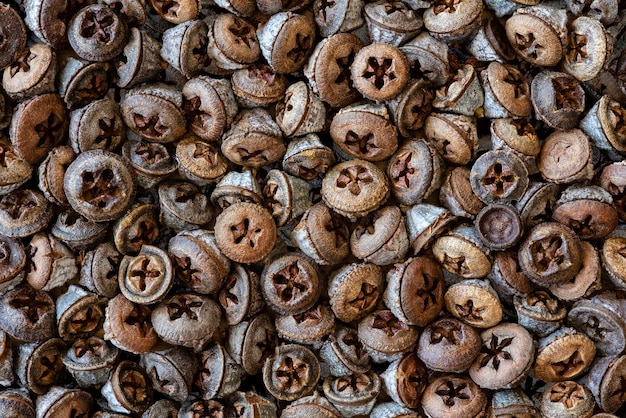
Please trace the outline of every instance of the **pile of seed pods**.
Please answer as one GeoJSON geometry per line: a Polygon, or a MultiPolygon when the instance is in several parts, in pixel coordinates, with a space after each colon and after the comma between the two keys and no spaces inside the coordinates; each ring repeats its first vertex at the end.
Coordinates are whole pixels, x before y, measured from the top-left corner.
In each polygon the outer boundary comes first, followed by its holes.
{"type": "Polygon", "coordinates": [[[626,69],[626,7],[617,0],[4,0],[0,11],[0,416],[27,418],[340,418],[465,418],[480,417],[613,418],[626,416],[626,69]]]}

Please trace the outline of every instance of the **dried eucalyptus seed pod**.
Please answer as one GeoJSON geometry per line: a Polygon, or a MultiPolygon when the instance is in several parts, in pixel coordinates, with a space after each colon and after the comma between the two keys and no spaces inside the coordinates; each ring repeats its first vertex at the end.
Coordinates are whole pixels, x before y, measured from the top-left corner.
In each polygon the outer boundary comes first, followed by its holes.
{"type": "Polygon", "coordinates": [[[200,351],[212,338],[213,334],[218,327],[221,319],[221,312],[217,303],[206,296],[190,292],[172,294],[156,305],[151,315],[151,320],[155,331],[162,340],[170,344],[192,348],[196,351],[200,351]]]}
{"type": "Polygon", "coordinates": [[[280,315],[291,315],[300,314],[308,310],[316,303],[321,291],[319,272],[315,263],[307,257],[299,253],[286,253],[267,263],[261,275],[260,282],[262,293],[269,308],[280,315]]]}
{"type": "Polygon", "coordinates": [[[378,209],[360,220],[353,232],[350,239],[350,245],[352,253],[354,256],[366,262],[370,262],[380,265],[389,265],[396,261],[403,259],[409,248],[409,242],[404,219],[399,208],[390,206],[385,206],[378,209]]]}
{"type": "Polygon", "coordinates": [[[490,418],[504,417],[508,414],[519,414],[527,418],[540,418],[539,412],[526,394],[520,389],[506,389],[494,392],[491,403],[491,405],[487,413],[490,418]]]}
{"type": "Polygon", "coordinates": [[[91,62],[67,56],[63,66],[57,77],[58,92],[69,109],[71,110],[88,105],[91,101],[103,98],[109,89],[110,85],[109,74],[110,64],[105,62],[91,62]]]}
{"type": "Polygon", "coordinates": [[[88,392],[82,390],[57,386],[53,386],[48,392],[38,397],[36,401],[37,417],[44,418],[50,418],[74,414],[78,416],[82,414],[86,416],[91,411],[93,400],[92,395],[88,392]]]}
{"type": "Polygon", "coordinates": [[[324,202],[337,213],[353,220],[364,216],[380,207],[387,199],[389,195],[389,186],[387,178],[384,172],[372,163],[364,160],[354,159],[335,165],[323,179],[321,192],[324,202]]]}
{"type": "Polygon", "coordinates": [[[440,203],[446,208],[455,216],[460,216],[472,219],[482,210],[485,205],[475,194],[471,187],[470,178],[470,169],[466,167],[460,166],[449,171],[440,189],[440,203]]]}
{"type": "Polygon", "coordinates": [[[221,149],[224,156],[236,164],[248,167],[258,167],[268,165],[278,161],[283,157],[286,149],[282,139],[283,134],[279,126],[265,109],[259,108],[249,109],[240,112],[228,131],[224,134],[221,149]]]}
{"type": "Polygon", "coordinates": [[[11,418],[15,417],[32,418],[36,418],[36,413],[34,404],[31,399],[27,389],[7,389],[0,391],[0,412],[6,416],[11,418]]]}
{"type": "Polygon", "coordinates": [[[70,45],[77,55],[86,60],[99,62],[108,61],[121,53],[127,40],[128,34],[128,28],[125,20],[112,8],[105,4],[96,4],[83,7],[74,14],[67,25],[67,35],[70,45]]]}
{"type": "Polygon", "coordinates": [[[567,42],[567,15],[565,10],[541,5],[518,9],[506,22],[506,34],[511,45],[519,57],[533,64],[550,67],[556,65],[563,56],[563,50],[567,42]]]}
{"type": "Polygon", "coordinates": [[[391,181],[392,193],[398,202],[407,206],[416,204],[427,198],[436,190],[440,188],[443,182],[445,173],[443,160],[433,146],[423,139],[407,140],[389,160],[387,167],[387,174],[391,181]]]}
{"type": "Polygon", "coordinates": [[[303,397],[291,403],[282,411],[281,418],[305,418],[314,416],[318,416],[326,418],[338,418],[342,417],[342,414],[334,408],[334,407],[326,398],[322,396],[316,391],[312,395],[303,397]]]}
{"type": "Polygon", "coordinates": [[[177,277],[187,287],[196,292],[203,294],[215,294],[223,285],[231,265],[230,261],[223,255],[217,247],[214,234],[206,230],[197,229],[182,231],[168,241],[168,253],[172,260],[177,277]]]}
{"type": "Polygon", "coordinates": [[[118,251],[124,255],[133,254],[137,254],[141,249],[143,245],[150,245],[154,243],[159,235],[159,231],[157,217],[157,206],[150,204],[143,204],[139,203],[132,206],[126,214],[119,218],[114,226],[113,233],[113,241],[118,251]]]}
{"type": "Polygon", "coordinates": [[[402,136],[409,138],[419,136],[419,130],[423,127],[426,117],[430,114],[432,107],[432,101],[434,97],[434,93],[429,83],[421,79],[416,80],[412,79],[407,84],[403,91],[387,103],[393,120],[402,136]]]}
{"type": "Polygon", "coordinates": [[[177,170],[177,164],[163,144],[154,143],[146,141],[127,140],[122,147],[122,155],[127,158],[133,170],[138,185],[145,189],[152,188],[177,170]]]}
{"type": "Polygon", "coordinates": [[[246,268],[239,264],[235,264],[231,269],[218,295],[218,300],[224,311],[226,321],[230,326],[235,325],[246,319],[258,314],[265,306],[261,293],[258,274],[253,271],[246,268]]]}
{"type": "Polygon", "coordinates": [[[314,389],[320,377],[320,364],[315,354],[310,350],[302,345],[294,344],[284,344],[277,347],[273,355],[266,359],[263,369],[263,381],[267,390],[275,397],[280,400],[292,401],[310,394],[314,389]]]}
{"type": "Polygon", "coordinates": [[[245,20],[233,14],[218,14],[207,19],[208,27],[208,37],[207,52],[209,60],[213,60],[212,64],[224,70],[235,70],[246,68],[248,64],[254,63],[260,57],[261,53],[258,39],[253,25],[245,20]]]}
{"type": "Polygon", "coordinates": [[[75,285],[70,285],[65,293],[61,294],[56,300],[56,310],[58,333],[60,337],[67,341],[86,336],[100,329],[104,320],[106,299],[98,295],[86,291],[80,287],[75,285]]]}
{"type": "Polygon", "coordinates": [[[396,151],[398,146],[397,131],[390,119],[389,112],[385,106],[367,103],[351,105],[343,108],[334,116],[330,126],[330,134],[336,146],[351,156],[369,161],[379,161],[386,160],[396,151]]]}
{"type": "Polygon", "coordinates": [[[127,127],[139,136],[153,142],[166,143],[173,142],[182,136],[186,129],[186,122],[183,112],[183,96],[181,92],[173,87],[160,83],[134,88],[128,91],[120,104],[121,113],[127,127]]]}
{"type": "Polygon", "coordinates": [[[259,396],[256,392],[242,392],[238,391],[231,395],[228,399],[240,416],[244,418],[277,418],[277,408],[273,401],[267,398],[259,396]]]}
{"type": "Polygon", "coordinates": [[[501,149],[512,152],[518,156],[525,164],[530,175],[537,173],[536,158],[540,151],[541,145],[538,137],[532,125],[523,119],[517,119],[506,118],[492,120],[490,129],[491,133],[492,149],[501,149]]]}
{"type": "Polygon", "coordinates": [[[479,29],[481,22],[481,18],[484,7],[482,1],[470,0],[465,0],[452,4],[442,1],[431,3],[429,8],[424,12],[424,25],[431,35],[447,42],[460,42],[472,36],[479,29]]]}
{"type": "Polygon", "coordinates": [[[344,417],[351,417],[369,414],[377,400],[378,395],[381,389],[381,380],[375,372],[371,371],[366,373],[340,377],[330,376],[326,377],[323,383],[323,389],[324,393],[327,398],[344,417]]]}
{"type": "Polygon", "coordinates": [[[278,74],[267,64],[253,64],[246,68],[235,71],[231,78],[232,87],[239,105],[244,108],[263,107],[280,100],[283,98],[287,85],[285,76],[278,74]]]}
{"type": "Polygon", "coordinates": [[[212,203],[224,209],[235,203],[246,202],[261,204],[263,203],[263,193],[259,184],[252,171],[248,170],[241,171],[243,172],[231,171],[227,172],[225,176],[217,184],[210,197],[212,203]]]}
{"type": "Polygon", "coordinates": [[[544,70],[534,77],[531,84],[531,98],[536,118],[552,128],[562,130],[572,129],[577,127],[585,109],[585,93],[580,83],[573,77],[568,74],[556,71],[544,70]]]}
{"type": "Polygon", "coordinates": [[[601,276],[602,271],[599,254],[595,247],[587,241],[581,241],[582,253],[582,258],[581,267],[578,273],[569,281],[560,285],[551,287],[550,292],[562,300],[569,301],[573,301],[590,295],[602,289],[601,276]]]}
{"type": "Polygon", "coordinates": [[[549,335],[540,339],[537,344],[537,349],[535,362],[533,370],[535,377],[547,382],[560,382],[575,378],[583,373],[592,363],[596,353],[595,343],[583,333],[568,327],[563,327],[549,335]]]}
{"type": "Polygon", "coordinates": [[[153,389],[176,401],[182,402],[188,398],[192,389],[192,383],[195,371],[198,367],[197,360],[193,353],[188,349],[181,347],[175,347],[162,350],[142,354],[140,359],[139,364],[145,371],[150,380],[153,389]]]}
{"type": "Polygon", "coordinates": [[[612,52],[612,43],[607,32],[601,23],[597,20],[591,17],[585,16],[579,16],[570,23],[569,27],[568,42],[565,48],[564,62],[563,67],[564,71],[572,75],[580,81],[588,81],[596,77],[607,64],[612,52]]]}
{"type": "Polygon", "coordinates": [[[420,80],[431,84],[434,86],[441,86],[445,84],[449,76],[448,48],[448,44],[435,38],[427,31],[423,31],[418,35],[404,45],[399,48],[404,53],[410,65],[410,74],[413,79],[420,80]]]}
{"type": "Polygon", "coordinates": [[[290,12],[281,12],[273,15],[265,25],[257,32],[262,54],[271,67],[279,74],[287,74],[302,69],[315,44],[315,25],[311,17],[290,12]]]}
{"type": "Polygon", "coordinates": [[[557,221],[570,227],[581,239],[590,240],[603,239],[608,235],[617,227],[618,221],[618,215],[613,203],[612,195],[599,186],[570,186],[562,192],[560,197],[552,211],[552,218],[557,221]]]}
{"type": "Polygon", "coordinates": [[[380,376],[385,392],[395,401],[400,405],[411,408],[417,408],[420,402],[428,381],[428,371],[423,362],[419,359],[415,353],[411,353],[390,363],[386,370],[380,376]]]}
{"type": "Polygon", "coordinates": [[[623,105],[606,95],[604,95],[595,103],[584,118],[580,121],[580,127],[589,137],[594,146],[605,151],[612,160],[621,161],[623,158],[622,153],[626,151],[626,109],[623,105]]]}
{"type": "Polygon", "coordinates": [[[88,337],[76,339],[63,355],[62,359],[63,363],[69,372],[81,388],[95,387],[99,387],[106,383],[112,370],[118,361],[120,353],[119,349],[114,346],[109,342],[98,337],[91,336],[88,337]]]}
{"type": "Polygon", "coordinates": [[[449,224],[457,219],[446,209],[438,206],[422,203],[412,206],[406,213],[406,220],[410,243],[414,254],[418,254],[423,249],[429,247],[436,236],[446,231],[450,226],[449,224]]]}
{"type": "Polygon", "coordinates": [[[231,84],[227,79],[216,79],[205,76],[198,76],[186,82],[182,89],[183,99],[183,106],[187,120],[192,131],[201,138],[207,141],[221,141],[221,136],[233,121],[238,112],[238,108],[231,84]]]}
{"type": "Polygon", "coordinates": [[[351,322],[362,318],[374,309],[383,292],[384,280],[380,266],[370,263],[366,263],[358,264],[354,263],[343,266],[331,276],[328,286],[331,306],[336,317],[343,322],[351,322]]]}
{"type": "Polygon", "coordinates": [[[163,250],[155,246],[149,245],[142,245],[139,253],[135,256],[126,255],[120,262],[118,277],[119,288],[122,294],[129,300],[135,303],[150,305],[159,301],[166,297],[174,282],[174,273],[172,263],[167,253],[163,250]]]}
{"type": "Polygon", "coordinates": [[[23,245],[19,240],[12,238],[0,235],[0,294],[3,294],[19,285],[23,280],[26,274],[25,269],[27,258],[23,245]]]}
{"type": "Polygon", "coordinates": [[[276,331],[273,320],[266,313],[262,313],[246,321],[243,321],[236,325],[230,327],[226,347],[229,354],[249,375],[257,375],[262,371],[264,363],[273,353],[278,341],[276,331]]]}
{"type": "Polygon", "coordinates": [[[319,137],[314,134],[310,134],[303,137],[294,139],[288,144],[287,149],[282,161],[282,165],[285,172],[310,182],[324,175],[331,165],[335,164],[335,155],[330,148],[322,144],[319,137]]]}
{"type": "MultiPolygon", "coordinates": [[[[505,28],[498,18],[494,17],[495,18],[485,19],[483,24],[478,31],[469,44],[468,49],[473,56],[480,61],[496,61],[501,63],[512,60],[515,56],[515,52],[509,43],[506,35],[505,28]]],[[[497,15],[501,13],[502,7],[493,7],[497,15]]],[[[490,1],[488,0],[484,3],[488,8],[490,5],[490,1]]],[[[502,1],[510,4],[514,2],[508,0],[502,1]]]]}
{"type": "Polygon", "coordinates": [[[478,137],[475,117],[445,113],[432,113],[425,119],[424,131],[425,137],[437,148],[443,159],[452,164],[467,165],[470,161],[474,160],[478,149],[478,137]]]}
{"type": "Polygon", "coordinates": [[[586,417],[592,415],[596,405],[591,391],[585,386],[576,382],[571,380],[550,384],[546,387],[538,403],[538,408],[542,416],[548,418],[556,418],[565,415],[570,415],[586,417]]]}
{"type": "Polygon", "coordinates": [[[370,368],[370,357],[359,340],[356,330],[340,326],[330,338],[325,341],[322,345],[319,352],[320,358],[328,364],[330,374],[334,376],[348,376],[354,374],[366,373],[370,368]]]}
{"type": "Polygon", "coordinates": [[[625,371],[626,364],[625,363],[626,357],[617,355],[610,355],[612,356],[600,357],[594,362],[585,380],[586,386],[593,395],[599,406],[604,411],[610,413],[616,413],[619,408],[623,405],[624,401],[621,395],[624,389],[622,381],[625,371]]]}
{"type": "Polygon", "coordinates": [[[196,0],[182,0],[174,4],[161,0],[149,0],[149,2],[152,7],[161,18],[166,21],[175,24],[180,24],[196,18],[202,6],[200,1],[196,0]]]}
{"type": "Polygon", "coordinates": [[[315,94],[310,86],[302,81],[300,81],[289,86],[285,92],[285,96],[276,106],[276,121],[284,133],[288,137],[305,135],[311,133],[319,132],[323,130],[326,122],[326,110],[323,103],[319,97],[315,94]]]}
{"type": "Polygon", "coordinates": [[[559,187],[555,184],[550,182],[546,183],[531,181],[526,191],[515,206],[519,210],[522,221],[525,228],[530,228],[538,224],[543,220],[547,220],[558,197],[559,187]]]}
{"type": "Polygon", "coordinates": [[[308,183],[300,178],[294,177],[280,170],[273,169],[268,172],[266,178],[266,183],[263,189],[263,194],[265,198],[265,204],[272,212],[272,214],[276,221],[277,226],[283,226],[292,222],[298,218],[312,205],[309,197],[310,187],[308,183]]]}
{"type": "Polygon", "coordinates": [[[25,280],[35,289],[48,291],[55,288],[62,286],[73,279],[78,275],[78,268],[76,262],[75,255],[60,241],[50,234],[42,232],[33,236],[26,250],[29,257],[29,265],[25,280]]]}
{"type": "Polygon", "coordinates": [[[179,181],[175,182],[164,182],[159,186],[158,191],[160,206],[160,214],[159,219],[162,224],[177,231],[188,229],[197,229],[209,223],[213,217],[213,211],[211,207],[209,198],[203,193],[193,183],[179,181]]]}
{"type": "Polygon", "coordinates": [[[335,326],[335,315],[327,304],[318,303],[303,313],[292,315],[283,315],[276,318],[275,323],[278,334],[278,336],[288,341],[309,346],[314,349],[319,349],[326,338],[333,333],[335,326]]]}
{"type": "Polygon", "coordinates": [[[485,99],[485,94],[479,75],[472,65],[467,64],[458,69],[456,73],[449,83],[436,90],[435,96],[432,102],[432,106],[440,111],[447,112],[469,116],[473,116],[478,108],[484,105],[485,99]]]}
{"type": "Polygon", "coordinates": [[[114,60],[117,76],[116,85],[121,88],[130,88],[140,84],[154,79],[158,73],[164,69],[165,64],[162,60],[160,54],[160,43],[145,32],[136,28],[130,28],[128,41],[122,53],[114,60]]]}
{"type": "Polygon", "coordinates": [[[292,241],[299,247],[301,251],[313,259],[317,263],[323,265],[335,265],[341,262],[349,253],[349,230],[347,225],[340,216],[331,211],[324,203],[319,203],[307,209],[300,221],[293,229],[291,236],[292,241]]]}
{"type": "Polygon", "coordinates": [[[402,2],[398,1],[390,2],[382,0],[373,3],[369,3],[364,7],[363,12],[372,42],[384,42],[395,46],[399,46],[417,34],[423,25],[422,17],[402,2]]]}
{"type": "Polygon", "coordinates": [[[538,290],[524,295],[518,295],[514,297],[514,306],[518,316],[518,323],[531,331],[539,337],[544,337],[558,329],[562,325],[563,321],[567,314],[567,310],[559,300],[543,290],[538,290]]]}
{"type": "Polygon", "coordinates": [[[408,325],[396,318],[390,310],[380,310],[371,313],[360,321],[358,327],[358,336],[363,345],[364,349],[368,352],[373,361],[377,363],[390,362],[402,357],[404,353],[408,352],[414,347],[418,337],[418,333],[416,328],[408,325]]]}
{"type": "MultiPolygon", "coordinates": [[[[31,177],[33,170],[33,166],[21,157],[17,155],[14,148],[10,142],[6,140],[0,140],[0,154],[1,158],[0,167],[0,195],[4,195],[17,189],[21,186],[31,177]]],[[[45,173],[50,157],[54,153],[54,148],[40,165],[39,172],[44,171],[45,173]]],[[[55,203],[48,192],[46,194],[46,188],[41,186],[41,173],[39,176],[40,181],[39,185],[39,189],[43,191],[46,198],[55,203]]],[[[58,185],[55,185],[55,190],[59,190],[58,185]]]]}
{"type": "Polygon", "coordinates": [[[124,360],[117,365],[106,383],[101,389],[102,396],[108,401],[109,408],[116,412],[127,413],[142,413],[152,404],[153,398],[153,391],[151,383],[144,369],[136,363],[132,361],[124,360]]]}
{"type": "Polygon", "coordinates": [[[245,374],[244,370],[233,360],[222,345],[217,343],[204,350],[200,355],[200,363],[194,381],[195,386],[199,388],[201,397],[206,400],[217,398],[223,398],[237,391],[245,374]]]}
{"type": "Polygon", "coordinates": [[[318,94],[321,100],[327,103],[332,107],[341,107],[346,106],[358,99],[359,95],[357,91],[353,86],[350,79],[350,67],[354,61],[355,54],[362,48],[363,44],[356,35],[343,33],[339,33],[326,38],[319,42],[313,51],[304,72],[314,93],[318,94]]]}
{"type": "Polygon", "coordinates": [[[484,110],[484,115],[489,118],[503,118],[508,117],[523,118],[531,116],[532,110],[530,95],[530,87],[524,75],[518,69],[513,66],[496,62],[492,62],[480,75],[485,93],[484,110]]]}
{"type": "Polygon", "coordinates": [[[61,359],[67,345],[59,338],[51,338],[41,343],[22,344],[17,347],[15,359],[15,375],[22,386],[39,395],[44,394],[50,390],[52,386],[61,383],[64,378],[66,373],[65,368],[61,359]]]}
{"type": "Polygon", "coordinates": [[[490,252],[483,244],[479,237],[475,228],[468,224],[462,224],[453,229],[449,232],[439,237],[433,245],[433,254],[442,266],[449,272],[467,279],[485,277],[491,269],[491,263],[490,252]]]}
{"type": "Polygon", "coordinates": [[[180,176],[188,180],[201,187],[216,183],[226,172],[229,166],[228,161],[219,150],[219,145],[214,142],[205,142],[198,137],[192,134],[187,134],[176,145],[176,159],[178,163],[178,171],[180,176]]]}
{"type": "Polygon", "coordinates": [[[382,298],[385,304],[399,319],[410,325],[424,326],[433,321],[443,308],[445,287],[442,269],[436,261],[429,257],[408,258],[404,263],[396,264],[387,274],[388,283],[382,298]]]}
{"type": "Polygon", "coordinates": [[[20,51],[16,58],[9,66],[4,69],[2,80],[2,86],[10,98],[17,100],[22,100],[25,98],[46,93],[54,93],[56,89],[54,85],[55,79],[57,72],[57,61],[56,54],[50,46],[42,43],[37,43],[24,50],[20,51]]]}
{"type": "Polygon", "coordinates": [[[75,252],[85,251],[90,249],[97,245],[97,243],[102,241],[108,232],[109,222],[95,222],[87,219],[69,207],[58,215],[50,231],[53,236],[62,242],[75,252]]]}
{"type": "Polygon", "coordinates": [[[381,402],[376,405],[372,410],[369,416],[372,418],[417,418],[421,416],[418,413],[412,409],[404,407],[397,403],[393,402],[381,402]]]}
{"type": "Polygon", "coordinates": [[[364,22],[362,11],[364,4],[364,0],[349,0],[337,2],[328,2],[324,0],[315,0],[313,6],[315,21],[320,29],[320,33],[325,39],[337,33],[349,32],[362,26],[364,22]]]}
{"type": "Polygon", "coordinates": [[[498,295],[488,281],[473,279],[468,279],[454,284],[448,287],[444,297],[445,304],[447,311],[460,320],[476,328],[490,328],[497,325],[502,319],[503,312],[501,303],[498,295]]]}
{"type": "Polygon", "coordinates": [[[625,306],[617,293],[610,291],[606,291],[589,298],[581,299],[575,302],[571,309],[567,314],[567,324],[583,332],[594,341],[597,350],[599,354],[609,356],[621,354],[625,345],[626,347],[626,324],[623,319],[625,306]]]}
{"type": "Polygon", "coordinates": [[[535,342],[530,332],[520,325],[513,323],[504,322],[482,332],[481,336],[482,344],[481,351],[470,368],[469,373],[472,379],[483,388],[499,390],[511,388],[520,384],[527,376],[533,366],[535,347],[535,342]]]}

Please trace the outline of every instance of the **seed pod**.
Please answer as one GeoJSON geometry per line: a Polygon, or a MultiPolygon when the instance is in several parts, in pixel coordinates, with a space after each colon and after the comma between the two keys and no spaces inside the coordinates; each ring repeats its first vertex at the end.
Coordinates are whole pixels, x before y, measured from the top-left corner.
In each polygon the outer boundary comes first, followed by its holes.
{"type": "Polygon", "coordinates": [[[435,97],[432,103],[433,107],[440,111],[447,112],[469,116],[473,116],[478,108],[483,106],[485,98],[485,94],[481,85],[479,75],[472,65],[465,65],[458,69],[457,72],[448,84],[437,89],[435,97]]]}
{"type": "Polygon", "coordinates": [[[300,69],[303,67],[314,46],[315,28],[314,22],[308,16],[300,15],[290,12],[280,12],[272,16],[262,29],[259,30],[257,35],[259,40],[262,54],[269,64],[277,73],[282,74],[291,73],[300,69]]]}
{"type": "Polygon", "coordinates": [[[276,121],[284,133],[287,137],[298,136],[323,131],[326,121],[326,110],[320,98],[316,95],[308,84],[301,81],[290,85],[286,90],[284,98],[276,106],[276,121]]]}

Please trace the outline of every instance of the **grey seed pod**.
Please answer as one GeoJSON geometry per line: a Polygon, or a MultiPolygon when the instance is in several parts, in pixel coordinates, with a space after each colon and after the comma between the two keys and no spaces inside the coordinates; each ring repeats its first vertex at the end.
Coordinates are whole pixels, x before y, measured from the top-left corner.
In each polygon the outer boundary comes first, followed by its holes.
{"type": "Polygon", "coordinates": [[[242,202],[250,202],[262,204],[263,200],[263,192],[258,182],[250,170],[246,170],[241,172],[231,171],[226,174],[219,182],[216,186],[210,197],[212,203],[217,205],[223,209],[235,203],[242,202]]]}
{"type": "Polygon", "coordinates": [[[364,22],[363,15],[364,0],[344,0],[333,2],[326,2],[323,0],[315,0],[313,8],[315,16],[315,20],[320,30],[320,34],[324,37],[328,37],[334,34],[342,32],[349,32],[362,26],[364,22]]]}
{"type": "Polygon", "coordinates": [[[285,97],[276,106],[276,121],[284,133],[286,137],[299,136],[322,131],[324,129],[326,121],[326,110],[324,104],[307,83],[300,81],[289,86],[285,93],[285,97]]]}
{"type": "Polygon", "coordinates": [[[376,403],[378,395],[381,389],[381,381],[378,375],[371,371],[364,374],[357,374],[350,376],[343,376],[339,377],[331,376],[326,377],[323,383],[323,390],[325,395],[328,399],[343,416],[350,418],[356,416],[368,415],[376,403]]]}
{"type": "Polygon", "coordinates": [[[266,204],[270,208],[278,226],[283,226],[299,218],[312,204],[309,196],[310,188],[308,182],[275,169],[269,171],[266,177],[266,183],[263,190],[266,204]]]}
{"type": "Polygon", "coordinates": [[[410,64],[412,69],[411,73],[413,78],[422,79],[430,82],[435,86],[440,86],[445,84],[448,78],[449,65],[448,58],[448,44],[431,36],[428,31],[424,31],[399,48],[405,55],[410,64]]]}
{"type": "Polygon", "coordinates": [[[370,418],[417,418],[422,417],[417,412],[411,409],[402,406],[394,402],[384,402],[382,403],[378,403],[372,410],[370,414],[370,418]]]}
{"type": "Polygon", "coordinates": [[[399,46],[417,34],[423,25],[422,17],[416,13],[403,3],[399,1],[389,2],[385,0],[366,4],[363,10],[368,29],[372,42],[384,42],[395,46],[399,46]]]}
{"type": "Polygon", "coordinates": [[[485,97],[479,76],[472,65],[465,65],[459,69],[454,77],[449,84],[438,89],[432,103],[433,107],[442,111],[455,113],[469,116],[473,116],[478,108],[483,106],[485,97]]]}
{"type": "Polygon", "coordinates": [[[428,246],[436,236],[445,231],[449,223],[457,219],[446,209],[441,207],[428,204],[416,204],[409,209],[406,213],[406,219],[409,238],[414,254],[418,253],[424,248],[428,246]]]}
{"type": "Polygon", "coordinates": [[[626,108],[618,102],[612,99],[608,95],[604,95],[597,101],[587,113],[580,123],[580,127],[589,137],[594,146],[606,151],[608,156],[614,161],[621,161],[623,157],[622,153],[626,152],[626,108]]]}
{"type": "Polygon", "coordinates": [[[521,389],[508,389],[495,391],[492,398],[491,405],[487,413],[490,418],[496,418],[507,414],[516,415],[518,414],[527,418],[540,418],[539,412],[535,407],[533,403],[521,389]]]}
{"type": "Polygon", "coordinates": [[[166,64],[161,58],[160,52],[161,44],[145,32],[135,28],[130,28],[129,39],[120,57],[115,59],[117,76],[116,84],[121,88],[129,88],[154,79],[157,74],[163,70],[166,64]]]}

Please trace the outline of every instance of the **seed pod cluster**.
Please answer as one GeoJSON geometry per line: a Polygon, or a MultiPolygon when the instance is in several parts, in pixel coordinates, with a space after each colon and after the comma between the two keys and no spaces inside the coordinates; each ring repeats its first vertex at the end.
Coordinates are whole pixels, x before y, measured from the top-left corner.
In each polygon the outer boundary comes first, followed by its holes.
{"type": "Polygon", "coordinates": [[[0,11],[0,416],[29,418],[298,417],[626,417],[626,13],[619,0],[209,0],[11,0],[0,11]]]}

